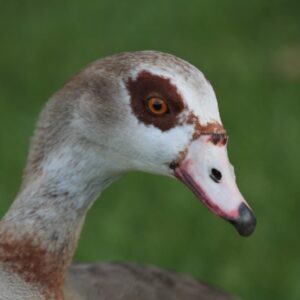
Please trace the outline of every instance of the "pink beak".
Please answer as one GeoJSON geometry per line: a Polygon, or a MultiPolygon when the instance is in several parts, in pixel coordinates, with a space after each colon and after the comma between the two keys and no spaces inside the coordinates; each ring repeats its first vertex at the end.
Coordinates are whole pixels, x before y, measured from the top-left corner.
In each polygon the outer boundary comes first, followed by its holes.
{"type": "Polygon", "coordinates": [[[211,135],[202,135],[197,140],[193,141],[189,147],[185,156],[182,160],[174,169],[174,175],[181,181],[191,189],[207,208],[217,215],[225,219],[234,225],[241,236],[248,236],[253,233],[256,225],[256,218],[237,187],[233,168],[229,161],[227,153],[227,146],[221,141],[216,142],[211,135]]]}

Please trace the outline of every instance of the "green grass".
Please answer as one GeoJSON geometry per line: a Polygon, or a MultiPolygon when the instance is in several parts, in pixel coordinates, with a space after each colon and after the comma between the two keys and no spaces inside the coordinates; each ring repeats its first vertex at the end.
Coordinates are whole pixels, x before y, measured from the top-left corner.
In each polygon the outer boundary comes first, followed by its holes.
{"type": "Polygon", "coordinates": [[[127,260],[153,264],[189,274],[218,286],[247,300],[300,300],[300,216],[299,160],[300,104],[300,1],[240,1],[236,0],[172,1],[107,1],[61,0],[1,1],[0,22],[0,209],[1,217],[7,209],[18,189],[22,169],[25,163],[27,147],[38,113],[48,97],[74,73],[90,61],[116,52],[147,49],[153,49],[170,52],[186,59],[204,71],[216,90],[223,121],[230,135],[229,153],[236,170],[239,186],[256,213],[258,220],[257,232],[248,239],[239,237],[228,224],[209,213],[183,185],[170,179],[143,174],[129,174],[109,188],[89,212],[76,257],[78,261],[127,260]]]}

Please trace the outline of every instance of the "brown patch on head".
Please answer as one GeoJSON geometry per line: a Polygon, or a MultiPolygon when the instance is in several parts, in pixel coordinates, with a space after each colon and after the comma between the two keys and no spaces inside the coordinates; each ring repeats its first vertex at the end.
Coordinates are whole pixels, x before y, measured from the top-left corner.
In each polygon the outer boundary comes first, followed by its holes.
{"type": "Polygon", "coordinates": [[[3,234],[1,237],[0,246],[0,266],[10,272],[17,274],[27,282],[35,285],[40,286],[43,295],[45,295],[45,299],[50,299],[63,300],[63,286],[65,274],[71,258],[68,252],[69,252],[68,247],[57,253],[50,252],[40,247],[35,244],[32,237],[28,236],[19,241],[15,240],[7,234],[3,234]]]}
{"type": "Polygon", "coordinates": [[[213,123],[208,123],[204,126],[202,128],[202,134],[206,135],[215,134],[226,134],[226,132],[222,124],[215,122],[211,122],[213,123]]]}
{"type": "Polygon", "coordinates": [[[211,134],[210,139],[209,137],[209,141],[213,143],[215,145],[221,146],[225,146],[227,142],[227,140],[228,138],[226,134],[211,134]]]}
{"type": "Polygon", "coordinates": [[[171,83],[169,79],[158,75],[155,75],[147,71],[140,72],[135,80],[129,78],[126,83],[127,88],[131,97],[131,107],[138,120],[147,125],[152,125],[164,131],[166,131],[174,127],[178,124],[178,116],[184,108],[183,100],[176,87],[171,83]],[[163,115],[152,115],[147,108],[146,102],[150,97],[158,97],[165,100],[168,106],[168,112],[163,115]]]}
{"type": "Polygon", "coordinates": [[[225,145],[227,141],[227,136],[226,131],[223,126],[219,123],[215,122],[208,123],[205,125],[201,125],[199,119],[192,113],[190,113],[188,117],[186,122],[189,124],[194,124],[194,128],[193,141],[202,135],[210,135],[210,139],[209,139],[213,144],[218,145],[225,145]]]}

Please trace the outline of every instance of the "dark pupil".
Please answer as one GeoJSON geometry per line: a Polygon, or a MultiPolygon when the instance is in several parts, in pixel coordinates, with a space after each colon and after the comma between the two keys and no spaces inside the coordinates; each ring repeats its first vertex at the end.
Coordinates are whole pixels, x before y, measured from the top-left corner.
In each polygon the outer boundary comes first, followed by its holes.
{"type": "Polygon", "coordinates": [[[158,101],[154,101],[153,104],[153,109],[157,111],[160,111],[162,108],[162,104],[158,101]]]}

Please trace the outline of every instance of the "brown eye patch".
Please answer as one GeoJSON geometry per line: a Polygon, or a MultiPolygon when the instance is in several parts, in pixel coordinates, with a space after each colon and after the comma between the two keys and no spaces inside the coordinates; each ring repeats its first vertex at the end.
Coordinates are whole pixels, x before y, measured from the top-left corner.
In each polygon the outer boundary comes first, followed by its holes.
{"type": "Polygon", "coordinates": [[[183,100],[176,87],[167,78],[157,75],[155,75],[147,71],[140,72],[135,80],[129,78],[126,83],[127,88],[131,97],[130,102],[132,110],[138,119],[140,121],[147,125],[152,125],[164,131],[171,129],[177,125],[177,116],[181,113],[184,108],[183,100]],[[149,105],[149,99],[153,99],[161,99],[166,105],[167,110],[164,110],[163,114],[158,114],[151,112],[149,105]]]}

